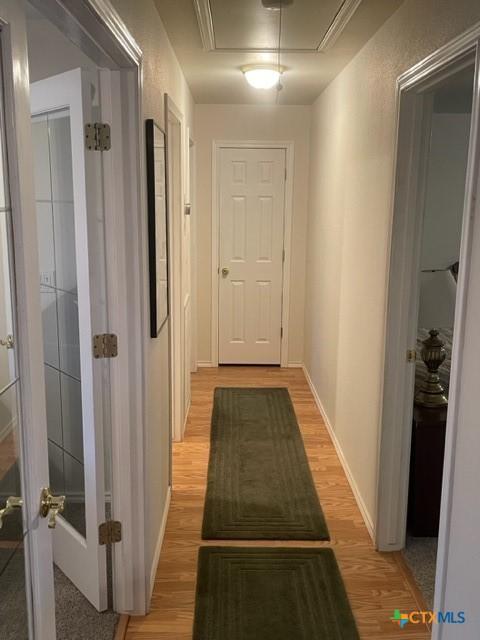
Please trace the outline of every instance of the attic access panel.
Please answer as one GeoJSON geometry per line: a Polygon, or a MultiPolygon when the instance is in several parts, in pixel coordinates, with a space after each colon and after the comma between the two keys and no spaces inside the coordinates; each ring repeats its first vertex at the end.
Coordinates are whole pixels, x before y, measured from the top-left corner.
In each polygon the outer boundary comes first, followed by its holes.
{"type": "MultiPolygon", "coordinates": [[[[265,9],[260,0],[204,0],[209,1],[215,39],[215,49],[275,49],[278,45],[278,34],[279,16],[277,11],[265,9]]],[[[294,0],[293,4],[283,9],[282,20],[282,49],[316,51],[344,2],[343,0],[294,0]]]]}

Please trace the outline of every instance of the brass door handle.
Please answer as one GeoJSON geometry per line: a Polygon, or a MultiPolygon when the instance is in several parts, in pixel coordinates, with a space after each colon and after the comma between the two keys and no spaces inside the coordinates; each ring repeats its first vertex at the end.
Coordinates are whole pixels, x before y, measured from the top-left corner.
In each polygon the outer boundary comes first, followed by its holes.
{"type": "Polygon", "coordinates": [[[54,496],[49,488],[44,488],[41,493],[40,512],[40,516],[44,518],[49,516],[48,527],[52,529],[56,527],[56,516],[64,511],[66,496],[54,496]]]}
{"type": "Polygon", "coordinates": [[[9,334],[10,335],[7,335],[5,339],[0,339],[0,345],[5,347],[8,349],[13,349],[14,347],[14,340],[13,335],[9,334]]]}
{"type": "Polygon", "coordinates": [[[0,510],[0,530],[3,526],[3,521],[5,517],[17,509],[20,509],[23,505],[23,499],[19,497],[10,496],[7,500],[4,508],[0,510]]]}
{"type": "Polygon", "coordinates": [[[229,274],[229,268],[225,267],[224,266],[221,270],[222,276],[225,277],[229,274]]]}

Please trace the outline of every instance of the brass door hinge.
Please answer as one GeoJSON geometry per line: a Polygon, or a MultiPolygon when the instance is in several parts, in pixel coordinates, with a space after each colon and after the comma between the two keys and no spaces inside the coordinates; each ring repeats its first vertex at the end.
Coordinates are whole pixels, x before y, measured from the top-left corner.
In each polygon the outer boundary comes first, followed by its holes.
{"type": "Polygon", "coordinates": [[[99,525],[99,544],[104,545],[116,543],[120,542],[122,539],[122,531],[121,522],[112,520],[109,520],[99,525]]]}
{"type": "Polygon", "coordinates": [[[99,334],[93,336],[93,354],[94,358],[115,358],[118,354],[118,340],[116,334],[99,334]]]}
{"type": "Polygon", "coordinates": [[[411,349],[407,350],[407,362],[411,363],[415,363],[417,358],[416,350],[414,349],[411,349]]]}
{"type": "Polygon", "coordinates": [[[106,151],[111,149],[111,136],[110,125],[105,123],[91,123],[85,125],[85,141],[87,149],[97,151],[106,151]]]}

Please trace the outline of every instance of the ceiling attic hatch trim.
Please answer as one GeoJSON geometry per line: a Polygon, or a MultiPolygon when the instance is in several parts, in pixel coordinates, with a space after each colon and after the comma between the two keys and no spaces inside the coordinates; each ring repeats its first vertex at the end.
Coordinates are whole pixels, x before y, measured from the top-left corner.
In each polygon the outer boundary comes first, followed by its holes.
{"type": "Polygon", "coordinates": [[[319,45],[318,50],[320,52],[326,51],[333,46],[361,4],[362,0],[345,0],[337,13],[330,26],[319,45]]]}
{"type": "Polygon", "coordinates": [[[209,0],[194,0],[194,5],[204,50],[208,51],[215,51],[216,49],[213,19],[209,0]]]}
{"type": "MultiPolygon", "coordinates": [[[[257,53],[261,52],[270,53],[277,53],[277,48],[220,48],[216,47],[214,26],[212,13],[210,4],[210,0],[194,0],[194,5],[204,51],[221,53],[230,52],[257,53]]],[[[362,2],[362,0],[344,0],[344,1],[319,44],[316,48],[299,49],[287,48],[281,50],[285,53],[321,53],[326,51],[333,46],[342,33],[362,2]]]]}

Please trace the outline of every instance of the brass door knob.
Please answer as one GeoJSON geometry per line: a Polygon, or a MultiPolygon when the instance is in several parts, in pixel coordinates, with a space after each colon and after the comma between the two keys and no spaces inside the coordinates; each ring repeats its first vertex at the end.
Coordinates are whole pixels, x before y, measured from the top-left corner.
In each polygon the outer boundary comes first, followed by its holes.
{"type": "Polygon", "coordinates": [[[65,496],[53,496],[49,488],[44,488],[41,493],[40,512],[41,517],[45,518],[45,517],[49,516],[48,527],[53,529],[56,525],[56,516],[64,511],[65,501],[66,500],[65,496]]]}
{"type": "Polygon", "coordinates": [[[13,349],[14,347],[14,340],[13,335],[9,334],[10,335],[7,335],[5,339],[0,339],[0,345],[5,347],[8,349],[13,349]]]}
{"type": "Polygon", "coordinates": [[[223,277],[226,277],[229,273],[229,268],[225,267],[223,267],[221,271],[223,277]]]}
{"type": "Polygon", "coordinates": [[[23,499],[19,497],[10,496],[7,500],[4,508],[0,510],[0,530],[3,526],[3,521],[6,516],[11,513],[17,509],[20,509],[23,505],[23,499]]]}

